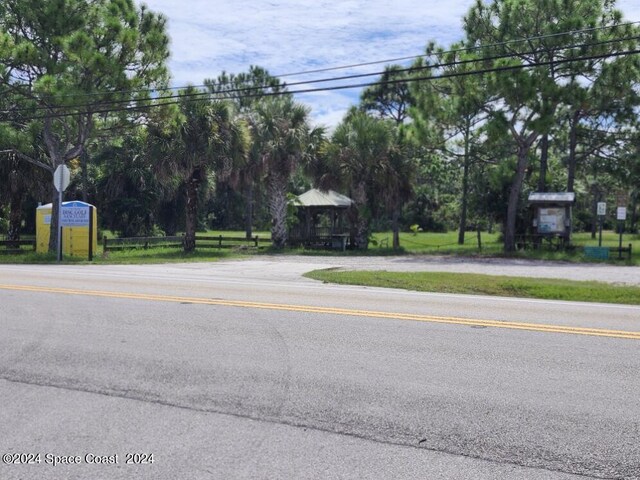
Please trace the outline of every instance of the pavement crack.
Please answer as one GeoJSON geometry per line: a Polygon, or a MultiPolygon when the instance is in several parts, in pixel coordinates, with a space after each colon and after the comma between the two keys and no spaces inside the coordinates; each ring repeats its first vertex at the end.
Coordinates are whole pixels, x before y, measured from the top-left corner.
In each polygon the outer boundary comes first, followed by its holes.
{"type": "Polygon", "coordinates": [[[111,398],[141,402],[147,404],[179,409],[198,413],[218,415],[268,424],[285,426],[308,431],[308,430],[347,437],[374,443],[412,449],[426,450],[431,452],[454,457],[458,457],[490,463],[496,465],[507,465],[526,469],[573,475],[578,477],[601,480],[612,480],[617,477],[600,476],[591,474],[583,474],[565,470],[526,465],[521,463],[488,458],[440,449],[423,445],[428,439],[421,439],[418,444],[377,438],[363,434],[332,429],[279,418],[271,418],[210,408],[185,405],[165,400],[144,398],[141,391],[138,395],[132,395],[133,391],[121,391],[102,389],[86,385],[82,386],[73,386],[25,379],[5,374],[0,376],[0,380],[4,380],[11,383],[76,392],[99,395],[111,398]]]}

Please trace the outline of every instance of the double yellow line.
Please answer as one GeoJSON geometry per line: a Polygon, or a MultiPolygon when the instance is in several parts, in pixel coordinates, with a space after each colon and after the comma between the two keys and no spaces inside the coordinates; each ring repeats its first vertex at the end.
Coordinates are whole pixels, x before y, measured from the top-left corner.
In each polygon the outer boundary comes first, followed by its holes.
{"type": "Polygon", "coordinates": [[[542,332],[617,338],[640,340],[640,332],[564,326],[544,324],[473,319],[458,317],[425,315],[402,313],[301,305],[295,305],[214,299],[133,293],[57,288],[33,286],[5,285],[0,284],[0,289],[7,290],[110,298],[209,305],[271,310],[376,318],[385,318],[397,320],[470,326],[475,327],[489,327],[542,332]]]}

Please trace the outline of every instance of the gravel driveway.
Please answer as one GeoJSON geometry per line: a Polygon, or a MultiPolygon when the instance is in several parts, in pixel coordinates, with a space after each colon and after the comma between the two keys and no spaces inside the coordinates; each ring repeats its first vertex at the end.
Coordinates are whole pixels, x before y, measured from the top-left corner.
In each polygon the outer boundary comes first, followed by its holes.
{"type": "Polygon", "coordinates": [[[545,278],[560,278],[574,280],[592,280],[615,284],[640,285],[640,267],[619,266],[607,264],[579,264],[575,263],[496,258],[482,258],[474,259],[462,257],[414,255],[410,256],[366,257],[320,256],[259,256],[247,261],[263,263],[260,268],[268,269],[269,265],[277,266],[273,273],[278,276],[278,271],[283,273],[287,270],[301,273],[320,268],[339,268],[347,270],[422,271],[470,273],[545,278]]]}

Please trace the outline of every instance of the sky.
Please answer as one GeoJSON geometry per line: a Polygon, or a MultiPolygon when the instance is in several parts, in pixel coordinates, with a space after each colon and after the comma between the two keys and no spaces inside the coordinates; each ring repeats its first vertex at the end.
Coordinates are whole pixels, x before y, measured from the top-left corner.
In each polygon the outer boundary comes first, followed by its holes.
{"type": "MultiPolygon", "coordinates": [[[[475,0],[173,0],[135,0],[139,3],[146,3],[151,10],[162,13],[167,17],[172,53],[169,65],[172,75],[172,86],[201,85],[206,78],[215,79],[221,72],[234,73],[247,72],[251,64],[268,69],[272,76],[421,55],[430,40],[446,47],[463,38],[462,20],[475,0]]],[[[296,99],[310,106],[313,123],[331,128],[338,124],[348,108],[358,102],[360,88],[297,95],[296,99]]],[[[288,83],[344,75],[381,72],[385,67],[383,63],[322,73],[287,76],[281,79],[288,83]]],[[[640,2],[636,0],[618,0],[617,5],[627,21],[640,21],[640,2]]],[[[409,65],[410,61],[393,63],[409,65]]]]}

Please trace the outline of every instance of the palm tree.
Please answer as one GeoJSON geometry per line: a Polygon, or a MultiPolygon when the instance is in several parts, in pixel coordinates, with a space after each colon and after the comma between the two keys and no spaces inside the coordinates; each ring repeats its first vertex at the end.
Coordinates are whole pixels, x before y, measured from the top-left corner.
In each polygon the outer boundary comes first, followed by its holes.
{"type": "Polygon", "coordinates": [[[180,183],[185,189],[186,193],[184,250],[189,253],[195,249],[195,237],[197,222],[198,190],[214,170],[218,178],[225,178],[230,174],[233,165],[244,161],[249,144],[248,133],[245,124],[234,117],[231,104],[223,101],[211,101],[200,98],[194,100],[194,94],[199,92],[192,86],[180,92],[179,112],[173,120],[173,130],[156,132],[154,141],[162,153],[161,167],[165,177],[177,177],[180,183]]]}
{"type": "Polygon", "coordinates": [[[269,207],[272,219],[272,241],[275,248],[283,248],[287,241],[287,227],[286,223],[287,207],[287,189],[290,177],[304,158],[308,150],[309,129],[308,122],[309,111],[307,107],[294,101],[290,95],[265,99],[256,107],[255,137],[262,161],[262,166],[266,181],[269,200],[269,207]]]}
{"type": "Polygon", "coordinates": [[[384,169],[385,174],[382,177],[382,190],[388,212],[391,217],[391,222],[393,234],[393,249],[396,250],[400,248],[400,217],[404,204],[411,198],[413,191],[413,186],[416,170],[416,163],[409,153],[401,130],[396,135],[391,145],[387,162],[384,169]]]}
{"type": "Polygon", "coordinates": [[[329,146],[327,172],[334,171],[338,174],[329,174],[348,188],[355,207],[352,211],[351,220],[354,228],[353,241],[358,248],[367,248],[370,231],[370,224],[374,210],[386,210],[386,200],[393,199],[394,204],[399,196],[386,194],[400,187],[400,177],[393,167],[395,140],[395,129],[390,121],[373,118],[365,113],[352,110],[336,129],[332,138],[332,144],[329,146]]]}
{"type": "Polygon", "coordinates": [[[156,220],[155,215],[164,190],[158,178],[153,171],[153,157],[146,152],[148,132],[143,127],[139,127],[128,135],[101,149],[94,158],[98,166],[97,191],[96,198],[102,207],[101,217],[105,225],[112,231],[117,231],[122,237],[128,237],[151,234],[156,220]]]}

